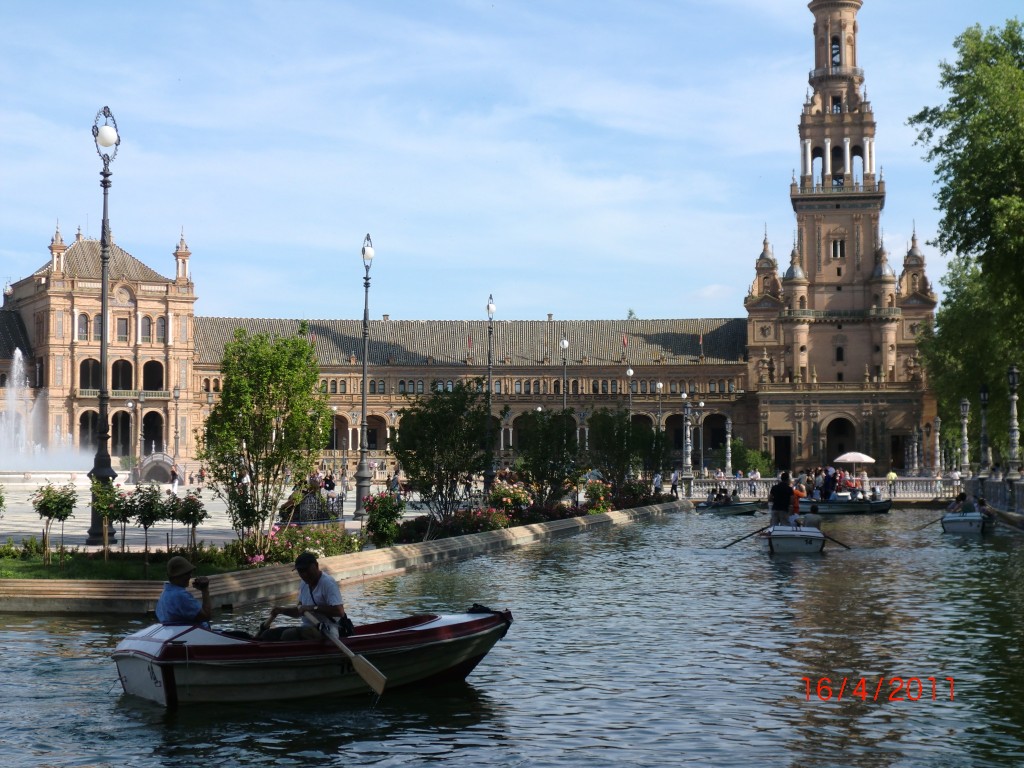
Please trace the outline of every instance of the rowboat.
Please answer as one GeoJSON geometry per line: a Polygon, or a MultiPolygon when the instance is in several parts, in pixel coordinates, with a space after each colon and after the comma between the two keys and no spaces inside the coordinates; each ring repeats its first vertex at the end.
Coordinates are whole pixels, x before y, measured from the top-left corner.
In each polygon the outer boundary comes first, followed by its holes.
{"type": "Polygon", "coordinates": [[[961,534],[976,534],[983,533],[993,526],[994,520],[975,508],[965,512],[949,512],[940,519],[943,532],[961,534]]]}
{"type": "Polygon", "coordinates": [[[811,554],[823,552],[826,538],[820,529],[809,527],[794,527],[787,525],[772,525],[761,532],[760,538],[769,553],[774,554],[811,554]]]}
{"type": "Polygon", "coordinates": [[[196,626],[152,625],[124,638],[112,653],[124,693],[149,700],[168,708],[197,702],[228,703],[275,701],[311,697],[343,697],[368,693],[369,689],[356,666],[369,662],[385,676],[387,689],[464,680],[509,628],[512,621],[511,611],[495,611],[476,605],[465,614],[418,615],[360,626],[342,642],[357,657],[353,659],[333,642],[309,641],[266,642],[223,634],[196,626]]]}
{"type": "Polygon", "coordinates": [[[696,505],[696,511],[703,513],[711,513],[723,516],[753,515],[763,506],[762,502],[752,501],[747,502],[714,502],[710,504],[706,502],[702,502],[696,505]]]}
{"type": "Polygon", "coordinates": [[[812,504],[816,504],[820,515],[861,514],[872,514],[889,513],[893,503],[891,499],[878,499],[874,500],[865,498],[853,499],[849,493],[837,494],[837,499],[828,501],[817,501],[806,498],[800,498],[800,505],[802,513],[808,511],[812,504]]]}

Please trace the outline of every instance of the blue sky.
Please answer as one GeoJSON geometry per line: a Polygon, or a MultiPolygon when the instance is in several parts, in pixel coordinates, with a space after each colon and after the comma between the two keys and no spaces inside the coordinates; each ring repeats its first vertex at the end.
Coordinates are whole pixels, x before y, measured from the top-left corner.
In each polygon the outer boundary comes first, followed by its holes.
{"type": "MultiPolygon", "coordinates": [[[[787,189],[799,156],[797,124],[812,63],[811,15],[804,0],[493,0],[327,0],[108,2],[99,7],[71,0],[0,5],[5,44],[0,60],[0,279],[24,277],[48,259],[47,246],[58,221],[67,242],[77,229],[98,238],[103,200],[91,128],[97,110],[109,104],[122,134],[109,197],[115,242],[164,275],[173,275],[173,254],[182,230],[190,247],[200,315],[356,319],[363,314],[361,242],[368,231],[375,244],[370,313],[400,319],[482,319],[488,294],[493,293],[500,319],[615,319],[632,309],[642,318],[739,317],[765,230],[784,269],[795,226],[787,189]]],[[[1020,10],[1018,0],[866,0],[859,16],[859,57],[878,125],[877,160],[886,180],[885,245],[898,266],[915,225],[922,242],[935,234],[933,173],[905,120],[921,107],[941,103],[937,63],[953,55],[952,41],[965,27],[1001,25],[1020,10]]],[[[927,245],[929,273],[937,285],[946,259],[927,245]]]]}

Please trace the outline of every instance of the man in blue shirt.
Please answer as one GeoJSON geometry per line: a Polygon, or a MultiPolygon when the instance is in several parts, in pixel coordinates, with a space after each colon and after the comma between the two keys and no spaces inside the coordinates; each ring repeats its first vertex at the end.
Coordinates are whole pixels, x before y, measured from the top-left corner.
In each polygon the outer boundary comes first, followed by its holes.
{"type": "Polygon", "coordinates": [[[195,568],[185,557],[174,556],[167,563],[168,580],[156,606],[156,614],[160,623],[167,625],[189,625],[198,624],[205,628],[209,629],[209,620],[212,614],[212,606],[209,591],[209,581],[207,577],[199,577],[194,580],[192,586],[201,592],[202,602],[197,601],[187,590],[189,580],[195,568]]]}

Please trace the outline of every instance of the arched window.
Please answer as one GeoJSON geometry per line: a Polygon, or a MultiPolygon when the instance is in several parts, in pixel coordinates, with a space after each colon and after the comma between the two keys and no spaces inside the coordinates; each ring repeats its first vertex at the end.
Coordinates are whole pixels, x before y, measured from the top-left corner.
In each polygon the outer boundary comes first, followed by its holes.
{"type": "Polygon", "coordinates": [[[87,341],[89,334],[89,317],[85,314],[80,314],[78,318],[78,322],[77,337],[79,341],[87,341]]]}
{"type": "Polygon", "coordinates": [[[374,380],[370,380],[369,385],[368,394],[377,394],[377,382],[374,380]]]}
{"type": "Polygon", "coordinates": [[[534,380],[533,385],[533,390],[534,394],[541,394],[541,386],[539,380],[534,380]]]}
{"type": "Polygon", "coordinates": [[[724,393],[726,392],[726,389],[725,380],[719,380],[718,384],[719,388],[719,392],[724,393]]]}
{"type": "Polygon", "coordinates": [[[378,394],[386,394],[386,385],[384,380],[378,380],[378,394]]]}
{"type": "Polygon", "coordinates": [[[346,380],[341,380],[339,383],[339,394],[347,394],[347,384],[346,380]]]}
{"type": "Polygon", "coordinates": [[[152,331],[153,323],[151,317],[146,316],[141,319],[141,342],[152,342],[152,331]]]}
{"type": "Polygon", "coordinates": [[[717,391],[717,384],[715,380],[710,380],[709,383],[709,393],[716,393],[717,391]]]}
{"type": "Polygon", "coordinates": [[[93,341],[101,341],[102,333],[102,319],[101,315],[96,315],[93,319],[93,341]]]}
{"type": "Polygon", "coordinates": [[[221,383],[219,379],[214,379],[213,384],[214,393],[215,392],[220,392],[221,390],[221,383]]]}
{"type": "Polygon", "coordinates": [[[523,383],[523,394],[531,394],[531,384],[530,380],[525,380],[523,383]]]}
{"type": "Polygon", "coordinates": [[[167,322],[165,317],[158,317],[156,321],[156,341],[159,343],[165,343],[167,339],[167,322]]]}
{"type": "Polygon", "coordinates": [[[424,384],[423,380],[417,380],[416,385],[416,394],[424,394],[424,384]]]}
{"type": "Polygon", "coordinates": [[[400,380],[398,384],[398,394],[406,394],[406,384],[405,380],[400,380]]]}
{"type": "Polygon", "coordinates": [[[207,392],[211,392],[211,382],[209,378],[204,378],[202,384],[202,391],[207,392]]]}
{"type": "Polygon", "coordinates": [[[678,383],[675,381],[671,381],[670,384],[670,394],[678,394],[678,383]]]}
{"type": "Polygon", "coordinates": [[[522,394],[522,381],[517,379],[514,383],[514,393],[518,395],[518,394],[522,394]]]}
{"type": "Polygon", "coordinates": [[[79,369],[79,387],[82,389],[99,389],[100,385],[100,365],[98,361],[93,359],[82,360],[79,369]]]}
{"type": "Polygon", "coordinates": [[[453,382],[449,379],[446,383],[446,391],[451,392],[453,391],[453,382]]]}
{"type": "Polygon", "coordinates": [[[592,394],[599,394],[599,384],[597,380],[592,380],[592,394]]]}
{"type": "Polygon", "coordinates": [[[501,394],[501,382],[500,380],[496,380],[495,382],[494,380],[494,393],[497,394],[501,394]]]}
{"type": "Polygon", "coordinates": [[[327,393],[328,391],[328,385],[326,380],[321,380],[320,385],[320,389],[321,393],[327,393]]]}
{"type": "Polygon", "coordinates": [[[552,385],[553,387],[553,394],[561,394],[560,387],[562,382],[555,380],[552,385]]]}
{"type": "Polygon", "coordinates": [[[444,382],[439,380],[436,383],[436,391],[439,392],[443,392],[444,390],[444,382]]]}
{"type": "Polygon", "coordinates": [[[647,394],[647,382],[645,381],[641,381],[640,384],[640,393],[645,394],[647,394]]]}
{"type": "Polygon", "coordinates": [[[331,380],[329,386],[330,394],[337,394],[337,380],[331,380]]]}

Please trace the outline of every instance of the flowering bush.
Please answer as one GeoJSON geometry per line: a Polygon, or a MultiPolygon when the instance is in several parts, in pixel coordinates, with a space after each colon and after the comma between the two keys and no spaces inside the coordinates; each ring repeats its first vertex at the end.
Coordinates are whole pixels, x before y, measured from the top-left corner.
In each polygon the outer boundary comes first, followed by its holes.
{"type": "Polygon", "coordinates": [[[612,490],[610,484],[600,480],[593,479],[587,482],[585,489],[585,496],[587,500],[589,514],[596,514],[606,512],[612,510],[612,490]]]}
{"type": "Polygon", "coordinates": [[[445,526],[448,536],[464,535],[508,528],[510,519],[504,510],[489,507],[481,509],[457,509],[449,522],[445,526]]]}
{"type": "Polygon", "coordinates": [[[508,513],[512,513],[527,508],[531,502],[530,494],[521,483],[508,483],[496,480],[492,485],[487,501],[490,506],[508,513]]]}
{"type": "Polygon", "coordinates": [[[327,557],[359,551],[360,544],[358,539],[345,531],[342,525],[332,524],[298,526],[297,525],[273,526],[268,537],[269,545],[266,554],[244,555],[245,549],[244,543],[236,543],[240,547],[239,554],[250,565],[266,565],[276,563],[292,563],[301,552],[309,551],[320,557],[327,557]]]}
{"type": "Polygon", "coordinates": [[[378,547],[390,547],[395,543],[399,528],[398,524],[404,513],[405,507],[405,501],[400,496],[384,492],[376,495],[367,497],[364,501],[364,511],[368,514],[365,529],[374,545],[378,547]]]}

